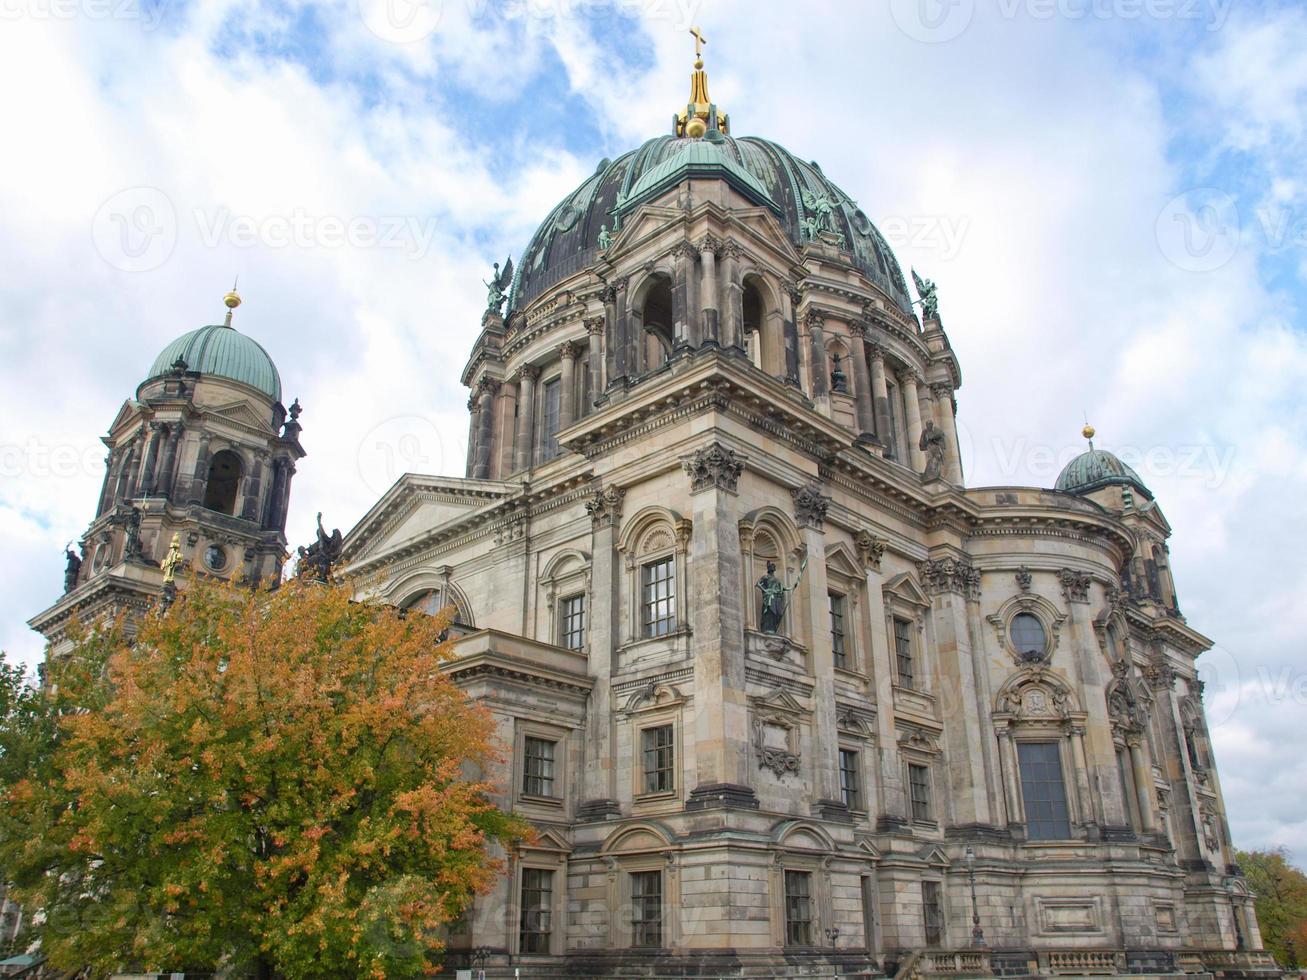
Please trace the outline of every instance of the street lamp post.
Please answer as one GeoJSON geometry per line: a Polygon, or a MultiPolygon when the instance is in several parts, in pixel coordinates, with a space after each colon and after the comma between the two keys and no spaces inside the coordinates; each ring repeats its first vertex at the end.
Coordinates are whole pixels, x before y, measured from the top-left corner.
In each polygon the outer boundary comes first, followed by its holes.
{"type": "Polygon", "coordinates": [[[975,854],[971,845],[966,845],[965,856],[969,877],[972,911],[972,947],[982,949],[985,945],[985,939],[978,912],[978,908],[975,878],[975,854]]]}
{"type": "Polygon", "coordinates": [[[825,929],[825,935],[831,942],[832,948],[836,948],[837,940],[841,931],[837,928],[833,927],[825,929]]]}

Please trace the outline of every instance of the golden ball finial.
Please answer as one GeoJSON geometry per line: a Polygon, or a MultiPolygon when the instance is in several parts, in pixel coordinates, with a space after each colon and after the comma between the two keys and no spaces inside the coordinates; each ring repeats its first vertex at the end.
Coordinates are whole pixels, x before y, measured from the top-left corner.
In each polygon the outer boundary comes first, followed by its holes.
{"type": "Polygon", "coordinates": [[[234,288],[224,296],[223,302],[227,308],[233,310],[241,305],[242,299],[234,288]]]}
{"type": "Polygon", "coordinates": [[[1082,436],[1087,440],[1091,440],[1097,432],[1092,425],[1086,424],[1082,430],[1082,436]]]}
{"type": "Polygon", "coordinates": [[[687,121],[685,132],[687,137],[694,138],[700,138],[704,136],[707,130],[707,125],[705,121],[697,116],[693,116],[687,121]]]}

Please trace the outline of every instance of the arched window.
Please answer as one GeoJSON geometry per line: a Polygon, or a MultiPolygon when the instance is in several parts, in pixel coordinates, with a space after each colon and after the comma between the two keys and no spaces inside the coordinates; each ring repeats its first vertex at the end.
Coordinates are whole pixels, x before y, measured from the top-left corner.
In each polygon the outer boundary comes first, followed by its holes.
{"type": "Polygon", "coordinates": [[[744,342],[752,362],[762,370],[775,377],[783,376],[785,372],[785,357],[783,347],[782,327],[778,311],[769,308],[767,289],[757,277],[747,275],[743,282],[742,308],[744,342]]]}
{"type": "Polygon", "coordinates": [[[401,608],[406,612],[415,611],[432,616],[442,613],[446,608],[453,606],[454,611],[450,626],[445,636],[451,635],[455,637],[466,635],[474,631],[470,616],[465,615],[464,611],[453,597],[447,596],[443,589],[431,589],[419,593],[401,604],[401,608]]]}
{"type": "Polygon", "coordinates": [[[1013,617],[1010,627],[1010,636],[1012,645],[1023,659],[1042,660],[1047,649],[1047,638],[1043,625],[1037,617],[1030,613],[1022,612],[1013,617]]]}
{"type": "Polygon", "coordinates": [[[238,491],[242,472],[242,464],[239,456],[231,450],[220,450],[212,456],[207,477],[203,504],[205,508],[229,515],[235,515],[238,491]]]}
{"type": "Polygon", "coordinates": [[[651,370],[664,364],[670,357],[674,342],[672,291],[670,279],[661,274],[654,277],[646,290],[641,310],[641,320],[643,328],[644,370],[651,370]]]}

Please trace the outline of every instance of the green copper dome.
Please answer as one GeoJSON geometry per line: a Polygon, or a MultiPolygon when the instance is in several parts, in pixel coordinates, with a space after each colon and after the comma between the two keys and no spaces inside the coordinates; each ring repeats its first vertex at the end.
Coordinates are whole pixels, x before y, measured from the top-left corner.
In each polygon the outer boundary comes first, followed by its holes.
{"type": "Polygon", "coordinates": [[[689,176],[721,178],[754,204],[771,210],[797,248],[809,239],[818,226],[850,256],[852,263],[905,313],[913,312],[900,266],[883,236],[851,198],[826,178],[818,164],[801,160],[780,145],[757,137],[734,138],[712,130],[707,138],[659,136],[614,160],[603,159],[592,175],[551,211],[517,261],[508,299],[507,310],[521,309],[552,286],[598,261],[600,229],[613,233],[640,203],[660,196],[689,176]]]}
{"type": "Polygon", "coordinates": [[[1151,493],[1135,471],[1110,452],[1093,448],[1091,443],[1091,448],[1073,459],[1063,468],[1055,483],[1056,490],[1072,493],[1082,493],[1110,485],[1132,485],[1151,497],[1151,493]]]}
{"type": "Polygon", "coordinates": [[[261,391],[275,402],[281,402],[281,385],[278,372],[271,358],[259,343],[228,326],[210,325],[184,334],[165,347],[152,364],[147,380],[164,376],[171,372],[178,357],[185,361],[187,370],[238,381],[261,391]]]}

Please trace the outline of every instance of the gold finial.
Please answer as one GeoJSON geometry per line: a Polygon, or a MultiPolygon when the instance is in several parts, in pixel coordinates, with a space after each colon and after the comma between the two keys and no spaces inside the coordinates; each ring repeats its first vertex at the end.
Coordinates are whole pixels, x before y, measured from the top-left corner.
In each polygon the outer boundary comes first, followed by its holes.
{"type": "Polygon", "coordinates": [[[1086,422],[1082,430],[1082,436],[1088,441],[1090,450],[1093,450],[1093,437],[1095,436],[1096,432],[1095,428],[1086,422]]]}
{"type": "Polygon", "coordinates": [[[241,304],[242,300],[237,291],[238,276],[231,290],[224,296],[223,301],[227,309],[225,324],[227,326],[231,326],[233,311],[241,304]]]}
{"type": "Polygon", "coordinates": [[[715,117],[716,129],[725,134],[729,133],[729,122],[727,114],[718,110],[709,96],[707,79],[702,56],[702,46],[708,42],[697,25],[688,31],[695,39],[695,59],[691,82],[691,93],[686,109],[678,112],[675,121],[675,135],[682,137],[701,138],[707,134],[715,117]]]}
{"type": "Polygon", "coordinates": [[[161,564],[163,572],[163,582],[167,584],[175,582],[175,572],[184,562],[181,550],[179,533],[174,533],[167,553],[161,564]]]}

